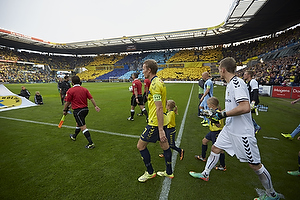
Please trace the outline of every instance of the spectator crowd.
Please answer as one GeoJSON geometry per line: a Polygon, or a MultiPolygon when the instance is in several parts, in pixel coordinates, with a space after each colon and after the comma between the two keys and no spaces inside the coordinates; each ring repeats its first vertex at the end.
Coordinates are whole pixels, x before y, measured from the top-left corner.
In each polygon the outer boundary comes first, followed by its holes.
{"type": "MultiPolygon", "coordinates": [[[[55,55],[47,53],[37,53],[15,50],[4,47],[0,47],[0,82],[23,83],[31,82],[44,83],[57,81],[57,79],[55,71],[64,70],[73,70],[79,67],[92,67],[90,71],[85,71],[82,75],[78,74],[82,78],[88,80],[93,79],[110,72],[115,68],[123,67],[128,70],[139,70],[144,60],[151,58],[158,60],[160,65],[163,69],[160,73],[163,79],[190,80],[195,80],[199,71],[199,79],[203,70],[207,70],[207,66],[202,67],[203,69],[192,68],[190,69],[183,69],[184,63],[197,62],[218,62],[225,57],[233,57],[240,64],[248,59],[262,55],[272,51],[300,41],[300,26],[292,29],[257,39],[229,45],[221,45],[188,49],[164,51],[131,53],[90,56],[69,56],[55,55]],[[33,67],[32,63],[46,66],[43,68],[33,67]],[[102,67],[110,65],[110,68],[102,67]]],[[[247,68],[237,72],[238,77],[242,77],[245,70],[251,70],[255,71],[255,77],[260,85],[272,85],[299,86],[299,61],[300,53],[295,54],[270,60],[261,61],[247,68]]]]}

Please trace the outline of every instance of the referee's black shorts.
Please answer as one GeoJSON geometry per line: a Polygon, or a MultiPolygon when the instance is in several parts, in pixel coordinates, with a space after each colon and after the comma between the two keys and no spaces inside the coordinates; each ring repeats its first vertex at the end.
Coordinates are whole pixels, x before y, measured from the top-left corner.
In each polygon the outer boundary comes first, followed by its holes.
{"type": "Polygon", "coordinates": [[[73,114],[77,123],[79,127],[83,126],[87,123],[85,123],[85,118],[87,115],[89,111],[88,107],[83,107],[85,108],[80,108],[73,110],[73,114]]]}
{"type": "Polygon", "coordinates": [[[132,95],[131,100],[131,106],[135,106],[134,107],[137,105],[144,105],[143,98],[143,96],[142,95],[138,95],[138,99],[139,103],[136,102],[136,100],[135,95],[132,95]]]}
{"type": "Polygon", "coordinates": [[[143,100],[144,104],[146,103],[148,99],[147,100],[147,96],[145,92],[144,92],[143,96],[143,100]]]}

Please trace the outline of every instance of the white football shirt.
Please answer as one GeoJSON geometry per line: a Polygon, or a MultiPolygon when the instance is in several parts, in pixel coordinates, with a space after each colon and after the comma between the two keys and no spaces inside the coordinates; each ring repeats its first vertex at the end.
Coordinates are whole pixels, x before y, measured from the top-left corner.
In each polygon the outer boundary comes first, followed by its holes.
{"type": "MultiPolygon", "coordinates": [[[[242,79],[235,76],[234,76],[227,85],[225,97],[225,111],[228,111],[233,109],[238,106],[239,102],[246,101],[250,102],[248,101],[250,100],[249,93],[247,87],[245,83],[242,79]]],[[[242,136],[246,137],[250,136],[254,136],[254,129],[252,121],[251,112],[240,115],[228,117],[226,119],[226,124],[225,126],[229,129],[229,133],[238,136],[242,136]]]]}
{"type": "Polygon", "coordinates": [[[258,83],[255,79],[251,79],[250,82],[251,91],[249,92],[253,92],[254,89],[259,89],[258,84],[258,83]]]}

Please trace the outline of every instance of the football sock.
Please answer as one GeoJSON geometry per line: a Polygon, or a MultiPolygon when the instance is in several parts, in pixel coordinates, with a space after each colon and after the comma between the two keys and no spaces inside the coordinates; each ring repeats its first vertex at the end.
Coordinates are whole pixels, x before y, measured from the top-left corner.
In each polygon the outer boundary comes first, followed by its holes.
{"type": "Polygon", "coordinates": [[[205,158],[206,157],[206,153],[208,146],[203,144],[202,145],[202,158],[205,158]]]}
{"type": "Polygon", "coordinates": [[[173,174],[172,173],[172,160],[171,162],[172,157],[172,153],[170,148],[166,149],[168,150],[164,150],[164,155],[166,167],[166,173],[169,175],[173,174]]]}
{"type": "Polygon", "coordinates": [[[294,138],[300,131],[300,123],[297,128],[291,133],[291,137],[294,138]]]}
{"type": "Polygon", "coordinates": [[[133,119],[134,118],[135,110],[131,110],[131,119],[133,119]]]}
{"type": "Polygon", "coordinates": [[[210,171],[213,169],[219,160],[220,154],[217,154],[211,151],[210,155],[207,160],[206,164],[205,169],[202,173],[203,175],[207,177],[208,176],[209,176],[210,171]]]}
{"type": "Polygon", "coordinates": [[[272,197],[276,196],[276,193],[273,187],[271,179],[271,176],[267,170],[262,163],[262,167],[258,170],[254,172],[258,175],[258,176],[262,184],[266,190],[268,196],[272,196],[272,197]]]}
{"type": "Polygon", "coordinates": [[[175,143],[175,138],[176,130],[172,131],[169,135],[170,139],[169,137],[169,144],[171,149],[173,149],[178,152],[181,153],[181,148],[177,147],[175,143]]]}
{"type": "Polygon", "coordinates": [[[148,113],[146,109],[144,107],[142,111],[142,112],[146,117],[147,119],[148,117],[148,113]]]}
{"type": "Polygon", "coordinates": [[[90,133],[89,133],[88,129],[84,129],[86,130],[83,130],[83,134],[84,134],[89,143],[89,144],[93,144],[92,140],[91,139],[90,133]]]}
{"type": "Polygon", "coordinates": [[[149,152],[147,148],[144,148],[146,149],[140,151],[141,156],[146,167],[149,174],[153,174],[154,170],[151,163],[151,157],[149,152]]]}
{"type": "Polygon", "coordinates": [[[260,126],[256,123],[256,122],[252,117],[252,120],[255,130],[258,130],[260,126]]]}
{"type": "Polygon", "coordinates": [[[171,145],[170,144],[170,148],[173,149],[178,152],[181,153],[181,148],[178,147],[174,145],[175,146],[171,145]]]}
{"type": "Polygon", "coordinates": [[[76,127],[75,132],[73,135],[74,138],[75,136],[75,139],[81,130],[80,127],[76,127]]]}
{"type": "Polygon", "coordinates": [[[220,159],[219,157],[220,162],[220,166],[221,164],[223,168],[224,167],[226,166],[225,163],[225,153],[220,153],[220,159]]]}

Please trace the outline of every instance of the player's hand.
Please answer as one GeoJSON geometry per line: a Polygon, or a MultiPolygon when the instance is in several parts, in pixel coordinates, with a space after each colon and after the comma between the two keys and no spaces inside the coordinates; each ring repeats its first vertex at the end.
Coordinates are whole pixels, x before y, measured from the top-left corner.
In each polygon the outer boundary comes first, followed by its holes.
{"type": "Polygon", "coordinates": [[[200,102],[200,104],[203,100],[203,97],[201,97],[200,102]]]}
{"type": "Polygon", "coordinates": [[[166,131],[162,130],[160,132],[159,130],[160,141],[163,143],[167,142],[168,140],[165,134],[165,132],[166,131]]]}
{"type": "Polygon", "coordinates": [[[226,112],[225,111],[219,112],[220,111],[215,111],[209,118],[213,120],[218,121],[222,119],[227,117],[226,112]]]}
{"type": "Polygon", "coordinates": [[[95,109],[98,113],[101,109],[97,106],[96,105],[95,109]]]}
{"type": "MultiPolygon", "coordinates": [[[[201,111],[200,112],[200,116],[202,116],[209,117],[213,114],[211,110],[203,110],[201,111]]],[[[199,108],[200,108],[200,107],[199,106],[199,108]]]]}
{"type": "Polygon", "coordinates": [[[136,97],[136,102],[139,103],[138,97],[137,99],[136,97]]]}
{"type": "Polygon", "coordinates": [[[250,108],[251,110],[255,109],[255,102],[253,100],[250,104],[250,108]]]}

